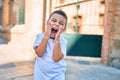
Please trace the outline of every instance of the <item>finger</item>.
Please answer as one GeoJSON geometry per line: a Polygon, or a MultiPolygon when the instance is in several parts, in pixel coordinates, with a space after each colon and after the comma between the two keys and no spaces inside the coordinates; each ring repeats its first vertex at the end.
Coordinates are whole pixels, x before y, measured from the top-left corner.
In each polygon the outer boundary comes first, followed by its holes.
{"type": "Polygon", "coordinates": [[[63,28],[59,27],[59,33],[61,33],[62,29],[63,28]]]}
{"type": "Polygon", "coordinates": [[[51,25],[49,21],[47,21],[47,26],[50,27],[51,27],[51,25]]]}
{"type": "Polygon", "coordinates": [[[51,30],[51,27],[48,27],[48,30],[51,30]]]}
{"type": "Polygon", "coordinates": [[[60,27],[57,33],[58,38],[59,37],[61,32],[61,28],[60,27]]]}
{"type": "Polygon", "coordinates": [[[51,30],[51,27],[49,26],[48,25],[47,30],[51,30]]]}

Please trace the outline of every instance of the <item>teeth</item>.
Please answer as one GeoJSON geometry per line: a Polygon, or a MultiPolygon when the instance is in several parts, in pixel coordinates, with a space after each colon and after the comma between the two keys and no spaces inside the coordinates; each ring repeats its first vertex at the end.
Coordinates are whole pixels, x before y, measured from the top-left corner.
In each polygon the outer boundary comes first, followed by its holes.
{"type": "Polygon", "coordinates": [[[52,29],[57,31],[57,29],[54,28],[52,29]]]}
{"type": "Polygon", "coordinates": [[[58,30],[54,28],[52,28],[55,30],[58,30]]]}

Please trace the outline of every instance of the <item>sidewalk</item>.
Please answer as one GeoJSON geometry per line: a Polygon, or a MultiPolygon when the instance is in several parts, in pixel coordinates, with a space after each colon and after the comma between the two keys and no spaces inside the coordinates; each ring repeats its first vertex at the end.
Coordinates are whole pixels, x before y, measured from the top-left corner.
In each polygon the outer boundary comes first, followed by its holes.
{"type": "Polygon", "coordinates": [[[25,62],[12,63],[1,65],[0,66],[0,80],[33,80],[33,63],[35,62],[31,61],[27,61],[25,62]]]}
{"type": "MultiPolygon", "coordinates": [[[[76,60],[72,59],[71,61],[71,59],[67,59],[67,65],[66,80],[120,80],[120,70],[110,67],[107,66],[102,64],[99,62],[91,62],[83,60],[76,60]]],[[[0,80],[33,80],[33,75],[34,61],[25,61],[27,62],[23,61],[25,62],[12,63],[1,65],[0,66],[0,80]]]]}
{"type": "Polygon", "coordinates": [[[120,80],[120,70],[110,67],[107,66],[102,64],[103,63],[97,62],[91,62],[80,60],[68,60],[67,63],[68,64],[67,71],[66,80],[120,80]]]}

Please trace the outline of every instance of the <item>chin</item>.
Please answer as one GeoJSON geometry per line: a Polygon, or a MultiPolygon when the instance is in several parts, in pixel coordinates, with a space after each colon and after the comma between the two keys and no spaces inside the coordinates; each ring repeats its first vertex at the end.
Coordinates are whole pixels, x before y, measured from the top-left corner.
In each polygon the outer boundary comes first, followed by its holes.
{"type": "Polygon", "coordinates": [[[51,39],[55,39],[55,37],[54,36],[50,36],[51,39]]]}
{"type": "Polygon", "coordinates": [[[50,37],[51,39],[55,39],[55,35],[53,34],[51,34],[50,37]]]}

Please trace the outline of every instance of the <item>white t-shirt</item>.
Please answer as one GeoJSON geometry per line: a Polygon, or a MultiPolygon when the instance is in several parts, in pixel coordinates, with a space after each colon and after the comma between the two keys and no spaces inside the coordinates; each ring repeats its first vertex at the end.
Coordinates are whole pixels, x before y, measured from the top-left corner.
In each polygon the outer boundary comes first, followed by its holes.
{"type": "MultiPolygon", "coordinates": [[[[42,57],[37,57],[35,63],[34,76],[34,80],[49,80],[58,75],[61,74],[65,73],[66,69],[66,64],[65,60],[66,54],[66,46],[67,42],[64,38],[60,36],[60,44],[63,55],[64,56],[63,59],[62,59],[58,62],[54,62],[52,57],[53,53],[54,44],[54,40],[50,38],[48,40],[47,47],[45,53],[42,57]]],[[[38,47],[41,42],[44,36],[44,35],[45,34],[41,33],[37,35],[36,38],[35,43],[34,41],[33,49],[34,47],[34,50],[37,45],[38,47]]]]}

